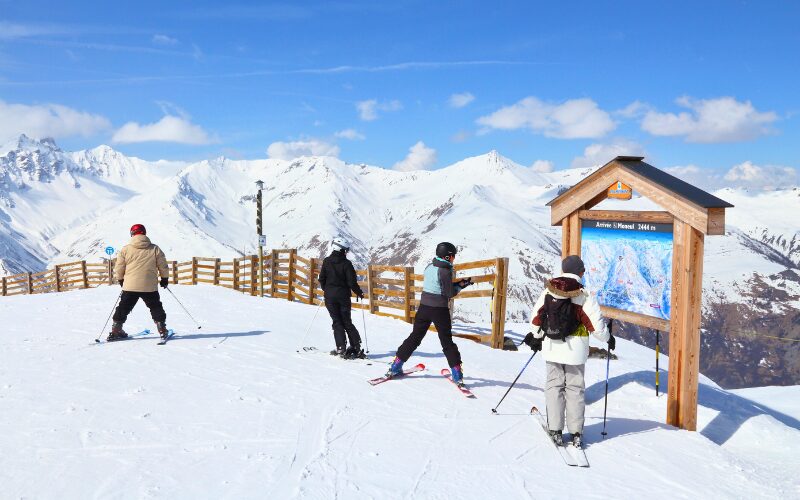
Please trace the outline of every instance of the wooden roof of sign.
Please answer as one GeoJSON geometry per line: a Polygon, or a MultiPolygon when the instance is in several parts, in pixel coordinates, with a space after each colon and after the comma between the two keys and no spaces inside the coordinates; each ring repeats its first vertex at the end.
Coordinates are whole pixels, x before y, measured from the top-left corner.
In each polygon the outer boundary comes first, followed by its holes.
{"type": "Polygon", "coordinates": [[[578,210],[588,210],[607,198],[609,187],[618,182],[628,185],[645,197],[656,203],[677,218],[685,222],[705,234],[712,235],[724,235],[724,210],[734,206],[717,197],[648,164],[643,161],[644,157],[632,156],[618,156],[546,204],[551,207],[551,225],[559,225],[568,216],[578,210]]]}

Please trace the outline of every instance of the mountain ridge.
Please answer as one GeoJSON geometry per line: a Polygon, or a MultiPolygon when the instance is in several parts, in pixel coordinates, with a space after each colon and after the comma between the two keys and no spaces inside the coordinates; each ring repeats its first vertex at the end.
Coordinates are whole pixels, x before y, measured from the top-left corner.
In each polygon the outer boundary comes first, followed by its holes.
{"type": "MultiPolygon", "coordinates": [[[[459,260],[477,260],[498,256],[510,256],[509,319],[523,320],[546,279],[558,266],[561,242],[560,228],[551,226],[547,201],[594,170],[585,168],[545,173],[532,171],[493,150],[434,171],[400,172],[362,164],[350,164],[333,157],[302,157],[291,160],[264,159],[234,160],[222,157],[192,163],[154,162],[128,157],[106,146],[70,153],[61,151],[54,141],[36,141],[27,137],[0,157],[0,197],[7,196],[0,209],[0,274],[39,270],[63,261],[105,259],[104,248],[124,246],[131,223],[144,223],[169,258],[180,260],[194,256],[217,256],[225,259],[256,252],[255,219],[255,181],[264,180],[264,226],[269,248],[293,247],[305,256],[320,257],[330,252],[330,239],[341,234],[352,240],[352,257],[359,267],[369,262],[423,266],[438,241],[453,241],[459,248],[459,260]]],[[[727,235],[707,238],[704,280],[704,318],[719,317],[713,311],[737,305],[754,314],[766,314],[764,308],[754,302],[754,290],[773,287],[790,312],[800,310],[800,281],[793,278],[798,270],[800,234],[791,214],[800,212],[800,193],[794,188],[766,193],[727,188],[714,192],[737,206],[727,216],[727,235]]],[[[771,382],[798,381],[800,369],[790,348],[777,350],[790,357],[776,365],[771,382]]],[[[484,320],[486,308],[474,301],[460,301],[455,314],[463,319],[484,320]]],[[[637,197],[627,202],[605,201],[597,208],[652,209],[652,203],[637,197]]],[[[646,333],[630,331],[645,343],[646,333]]],[[[777,335],[794,336],[789,327],[777,335]]],[[[745,329],[745,317],[736,328],[745,329]]]]}

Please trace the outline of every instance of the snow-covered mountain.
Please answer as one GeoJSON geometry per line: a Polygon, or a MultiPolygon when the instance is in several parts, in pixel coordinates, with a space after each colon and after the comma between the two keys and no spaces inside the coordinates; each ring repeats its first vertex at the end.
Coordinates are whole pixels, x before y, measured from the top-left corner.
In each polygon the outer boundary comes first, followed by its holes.
{"type": "Polygon", "coordinates": [[[74,153],[64,152],[50,139],[36,140],[23,135],[18,140],[0,147],[0,275],[43,269],[56,257],[65,253],[56,241],[59,237],[93,220],[106,211],[115,209],[122,203],[149,190],[158,188],[164,181],[174,175],[184,164],[177,162],[149,162],[125,156],[106,146],[74,153]]]}
{"type": "MultiPolygon", "coordinates": [[[[51,139],[39,141],[24,137],[0,149],[0,274],[39,270],[58,262],[82,259],[101,260],[105,246],[122,247],[131,223],[143,223],[171,260],[203,255],[226,258],[255,252],[255,180],[264,180],[264,225],[269,247],[292,247],[309,256],[324,256],[334,235],[343,234],[353,241],[353,257],[360,265],[367,262],[424,264],[439,241],[451,240],[460,247],[459,260],[474,260],[497,256],[511,257],[508,317],[521,321],[560,257],[560,228],[550,227],[548,201],[594,169],[576,169],[538,174],[492,151],[434,171],[398,172],[373,166],[348,164],[331,157],[303,157],[292,161],[216,159],[194,163],[150,162],[125,156],[106,146],[74,153],[62,152],[51,139]]],[[[766,192],[727,188],[714,193],[737,207],[728,211],[727,235],[706,238],[704,307],[707,349],[720,356],[744,348],[753,366],[719,372],[703,370],[721,383],[738,386],[759,383],[797,383],[800,379],[799,355],[778,341],[758,342],[747,336],[760,333],[797,338],[800,305],[800,189],[766,192]]],[[[467,300],[458,304],[458,316],[486,321],[486,308],[467,300]]],[[[605,201],[599,208],[652,208],[645,199],[626,202],[605,201]]]]}

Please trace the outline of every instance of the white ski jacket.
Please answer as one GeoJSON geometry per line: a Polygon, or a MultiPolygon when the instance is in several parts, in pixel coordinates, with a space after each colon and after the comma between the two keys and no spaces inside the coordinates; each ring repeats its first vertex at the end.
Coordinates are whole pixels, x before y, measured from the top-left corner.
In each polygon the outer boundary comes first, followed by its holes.
{"type": "Polygon", "coordinates": [[[533,308],[533,318],[531,322],[535,328],[533,334],[536,339],[544,338],[542,352],[545,360],[550,362],[571,365],[580,365],[586,363],[589,353],[589,334],[593,335],[599,342],[607,342],[610,336],[605,323],[602,318],[599,305],[595,297],[582,288],[579,276],[568,273],[564,273],[547,281],[546,286],[533,308]],[[585,330],[581,329],[582,333],[574,334],[567,337],[566,341],[545,337],[539,322],[539,313],[545,304],[545,297],[548,293],[557,299],[570,298],[576,309],[579,319],[585,330]]]}

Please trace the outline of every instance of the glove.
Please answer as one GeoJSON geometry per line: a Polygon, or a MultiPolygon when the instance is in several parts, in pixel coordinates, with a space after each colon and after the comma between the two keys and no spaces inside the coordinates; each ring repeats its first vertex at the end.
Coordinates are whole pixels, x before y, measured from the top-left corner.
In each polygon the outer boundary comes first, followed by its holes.
{"type": "Polygon", "coordinates": [[[534,338],[533,333],[529,332],[523,340],[523,342],[530,347],[532,351],[537,352],[542,350],[542,346],[543,340],[534,338]]]}
{"type": "Polygon", "coordinates": [[[611,351],[615,350],[615,344],[616,346],[615,338],[612,333],[610,336],[608,342],[608,349],[611,351]]]}
{"type": "Polygon", "coordinates": [[[361,301],[364,300],[364,296],[363,292],[359,292],[357,295],[357,301],[361,301]]]}
{"type": "Polygon", "coordinates": [[[164,277],[163,276],[160,280],[160,286],[163,288],[167,288],[169,282],[168,278],[164,277]]]}
{"type": "Polygon", "coordinates": [[[460,280],[458,284],[462,289],[472,285],[474,284],[471,278],[466,278],[461,280],[460,280]]]}
{"type": "Polygon", "coordinates": [[[122,287],[123,285],[124,280],[123,279],[119,279],[121,280],[118,280],[119,285],[122,287]]]}

